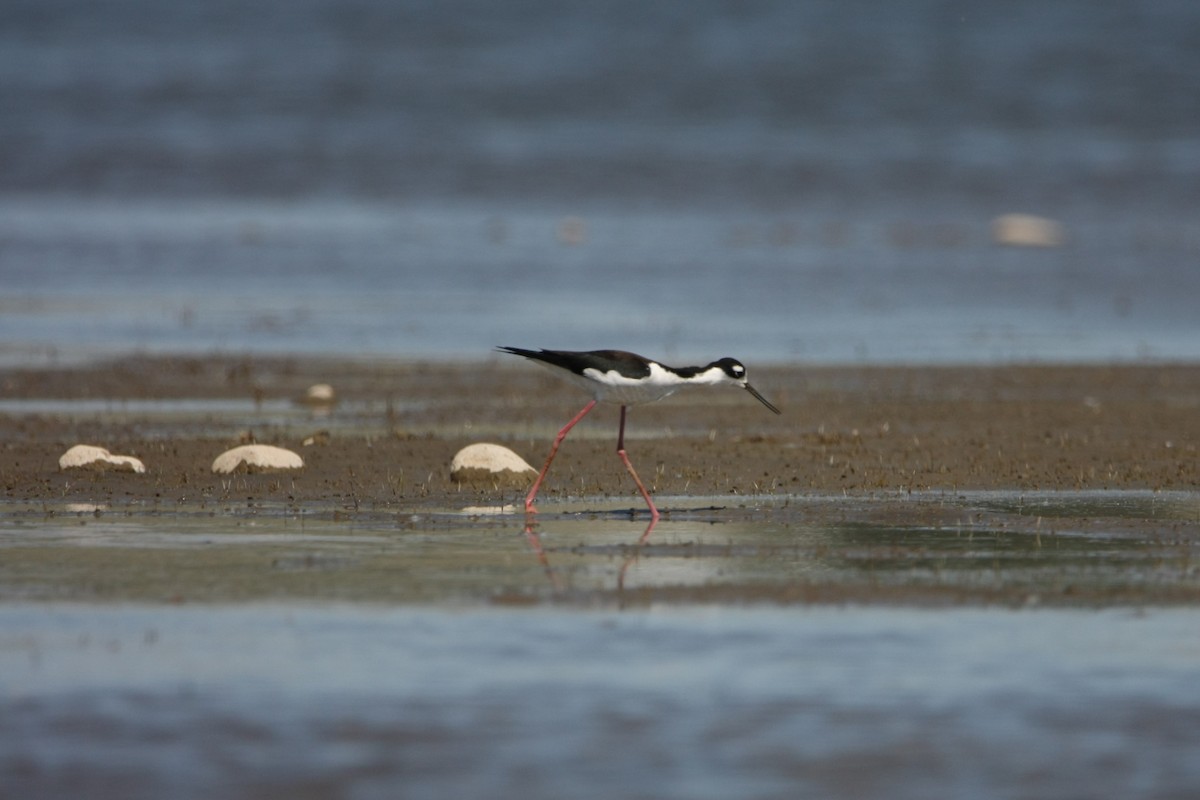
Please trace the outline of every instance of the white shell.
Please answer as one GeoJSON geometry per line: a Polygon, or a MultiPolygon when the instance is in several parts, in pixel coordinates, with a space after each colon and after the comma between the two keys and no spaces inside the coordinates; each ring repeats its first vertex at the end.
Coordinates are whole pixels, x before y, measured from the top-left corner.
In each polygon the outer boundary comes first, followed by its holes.
{"type": "Polygon", "coordinates": [[[72,447],[61,456],[59,460],[60,469],[67,469],[94,466],[109,467],[120,470],[129,470],[136,473],[144,473],[146,469],[142,461],[133,456],[114,455],[104,448],[88,445],[79,444],[72,447]]]}
{"type": "Polygon", "coordinates": [[[213,462],[212,471],[216,473],[231,473],[239,469],[242,465],[257,470],[271,470],[298,469],[304,466],[303,461],[299,455],[289,450],[269,445],[253,444],[236,447],[221,454],[213,462]]]}
{"type": "Polygon", "coordinates": [[[532,473],[537,471],[513,451],[503,446],[487,443],[476,443],[463,448],[454,457],[451,464],[451,477],[455,480],[463,480],[467,478],[470,471],[479,471],[491,474],[510,472],[519,474],[527,472],[532,473]]]}

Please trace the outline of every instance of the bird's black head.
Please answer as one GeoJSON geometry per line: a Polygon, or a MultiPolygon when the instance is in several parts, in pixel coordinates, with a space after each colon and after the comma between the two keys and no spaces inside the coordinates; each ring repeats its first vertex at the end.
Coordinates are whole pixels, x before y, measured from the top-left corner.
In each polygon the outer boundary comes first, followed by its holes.
{"type": "Polygon", "coordinates": [[[744,381],[746,377],[746,369],[744,365],[735,359],[726,357],[714,362],[709,366],[718,368],[733,380],[740,382],[744,381]]]}
{"type": "Polygon", "coordinates": [[[746,390],[766,407],[774,413],[781,414],[780,410],[771,403],[748,383],[746,367],[734,358],[723,358],[709,365],[708,369],[718,368],[730,382],[746,390]]]}

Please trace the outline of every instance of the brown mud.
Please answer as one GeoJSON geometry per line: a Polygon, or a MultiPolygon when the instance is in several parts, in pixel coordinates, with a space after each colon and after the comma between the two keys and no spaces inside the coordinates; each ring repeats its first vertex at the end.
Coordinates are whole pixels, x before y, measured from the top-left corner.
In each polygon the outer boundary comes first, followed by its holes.
{"type": "MultiPolygon", "coordinates": [[[[587,397],[530,364],[499,358],[476,364],[364,363],[318,359],[138,357],[80,367],[4,369],[0,380],[0,484],[9,500],[181,504],[218,500],[295,504],[324,503],[347,508],[441,508],[514,501],[521,490],[490,484],[459,485],[450,479],[449,462],[458,449],[477,440],[503,443],[539,468],[556,429],[580,408],[587,397]],[[222,450],[250,440],[279,445],[301,452],[307,466],[295,474],[213,475],[210,463],[222,450]],[[81,441],[144,460],[147,474],[58,470],[57,458],[70,446],[81,441]],[[307,386],[319,382],[333,384],[339,401],[328,411],[301,403],[307,386]]],[[[630,411],[627,450],[651,492],[669,496],[719,496],[945,490],[1194,490],[1200,487],[1200,365],[1110,366],[1042,366],[952,368],[752,367],[753,383],[785,412],[777,417],[737,390],[695,391],[630,411]]],[[[542,491],[547,508],[564,495],[639,499],[615,454],[616,409],[599,407],[568,436],[542,491]]]]}

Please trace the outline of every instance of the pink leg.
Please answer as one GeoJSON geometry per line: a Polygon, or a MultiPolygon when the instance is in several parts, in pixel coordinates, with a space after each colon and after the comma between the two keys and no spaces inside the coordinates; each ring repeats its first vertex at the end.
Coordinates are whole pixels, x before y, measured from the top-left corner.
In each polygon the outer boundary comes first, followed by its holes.
{"type": "Polygon", "coordinates": [[[620,422],[617,452],[629,473],[633,478],[650,510],[652,524],[659,519],[660,514],[653,502],[649,493],[640,480],[626,453],[623,442],[626,414],[626,406],[622,405],[620,413],[620,422]]]}
{"type": "Polygon", "coordinates": [[[537,494],[561,443],[571,429],[588,413],[596,406],[597,400],[592,400],[572,419],[559,431],[543,467],[538,477],[534,483],[525,500],[525,513],[537,513],[533,505],[537,494]]]}

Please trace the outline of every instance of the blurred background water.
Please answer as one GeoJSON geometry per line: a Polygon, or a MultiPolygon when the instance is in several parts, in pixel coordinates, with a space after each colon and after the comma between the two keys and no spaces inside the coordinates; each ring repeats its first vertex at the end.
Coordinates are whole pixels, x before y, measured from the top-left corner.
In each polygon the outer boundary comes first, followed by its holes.
{"type": "Polygon", "coordinates": [[[404,0],[212,0],[205,2],[8,0],[0,18],[0,360],[25,363],[122,352],[288,352],[400,357],[481,358],[494,344],[625,348],[688,362],[728,354],[750,361],[956,362],[1189,359],[1200,353],[1200,219],[1200,6],[1191,0],[979,4],[941,0],[834,2],[412,2],[404,0]],[[996,216],[1017,212],[1053,219],[1062,238],[1043,247],[1001,246],[990,228],[996,216]]]}

